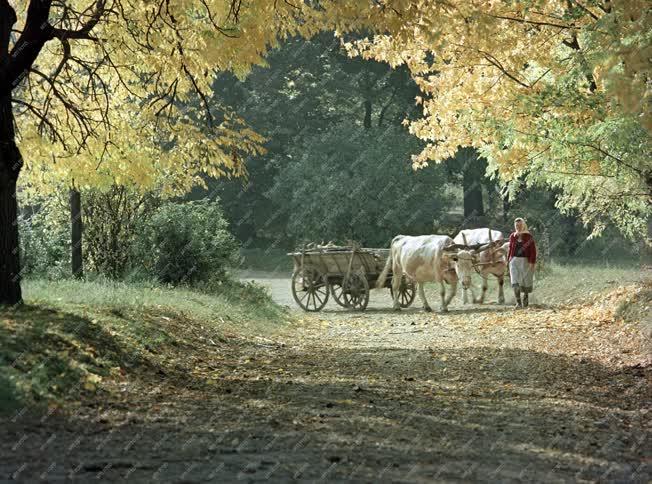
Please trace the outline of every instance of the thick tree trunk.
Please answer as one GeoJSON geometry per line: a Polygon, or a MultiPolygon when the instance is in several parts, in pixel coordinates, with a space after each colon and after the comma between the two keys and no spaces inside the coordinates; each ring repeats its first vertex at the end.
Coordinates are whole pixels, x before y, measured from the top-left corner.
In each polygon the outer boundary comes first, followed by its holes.
{"type": "Polygon", "coordinates": [[[363,124],[365,129],[370,129],[372,126],[372,104],[371,100],[367,99],[364,102],[365,113],[364,120],[364,124],[363,124]]]}
{"type": "Polygon", "coordinates": [[[30,1],[27,10],[27,17],[21,34],[9,53],[8,52],[11,28],[17,21],[15,11],[7,0],[0,0],[0,96],[9,95],[26,75],[38,56],[44,44],[54,37],[55,32],[48,20],[52,0],[46,0],[30,1]]]}
{"type": "Polygon", "coordinates": [[[511,205],[512,205],[507,196],[506,194],[502,200],[502,205],[503,213],[502,211],[503,218],[503,222],[504,224],[508,224],[509,219],[508,218],[509,211],[511,210],[511,205]]]}
{"type": "Polygon", "coordinates": [[[16,193],[16,187],[19,174],[22,167],[22,158],[15,141],[14,125],[12,109],[11,96],[0,96],[0,304],[18,304],[22,302],[20,282],[21,277],[20,270],[18,227],[18,213],[16,193]]]}
{"type": "Polygon", "coordinates": [[[78,278],[83,278],[82,242],[82,237],[83,231],[81,207],[81,196],[79,191],[75,189],[70,189],[70,204],[71,226],[71,250],[72,272],[73,277],[78,278]]]}
{"type": "Polygon", "coordinates": [[[12,108],[12,92],[29,71],[45,43],[54,37],[55,32],[48,22],[48,18],[52,0],[29,1],[26,20],[19,37],[9,52],[12,28],[18,20],[14,9],[8,0],[0,0],[0,304],[17,304],[22,302],[20,283],[20,268],[16,189],[18,177],[22,166],[22,158],[15,141],[14,122],[12,108]]]}
{"type": "Polygon", "coordinates": [[[464,209],[464,218],[476,218],[484,216],[484,209],[482,189],[482,181],[484,174],[477,152],[471,148],[462,148],[466,151],[464,159],[462,187],[463,185],[464,209]]]}
{"type": "Polygon", "coordinates": [[[465,171],[463,179],[464,203],[464,217],[480,217],[484,216],[484,208],[482,194],[482,187],[480,181],[474,177],[469,175],[465,171]]]}

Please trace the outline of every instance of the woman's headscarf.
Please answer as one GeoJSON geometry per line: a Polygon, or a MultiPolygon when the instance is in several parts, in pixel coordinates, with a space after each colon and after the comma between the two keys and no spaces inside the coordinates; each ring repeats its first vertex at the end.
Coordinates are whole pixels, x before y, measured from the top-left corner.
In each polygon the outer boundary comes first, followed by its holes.
{"type": "Polygon", "coordinates": [[[518,217],[514,220],[515,232],[520,234],[523,233],[528,233],[529,235],[529,231],[525,219],[521,218],[522,217],[518,217]],[[522,227],[523,227],[521,231],[518,231],[516,228],[516,222],[520,220],[521,222],[522,220],[522,227]]]}

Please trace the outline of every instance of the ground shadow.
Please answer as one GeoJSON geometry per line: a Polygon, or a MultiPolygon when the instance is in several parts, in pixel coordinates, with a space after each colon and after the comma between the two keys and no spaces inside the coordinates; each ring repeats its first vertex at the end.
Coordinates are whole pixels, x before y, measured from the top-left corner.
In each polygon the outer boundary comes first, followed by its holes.
{"type": "Polygon", "coordinates": [[[496,305],[491,307],[479,306],[471,306],[464,308],[449,308],[446,312],[442,312],[438,307],[433,307],[431,312],[427,312],[421,307],[412,306],[407,308],[402,308],[398,311],[391,308],[376,308],[378,307],[366,308],[363,312],[345,308],[324,308],[319,313],[332,314],[344,314],[348,315],[377,314],[395,315],[406,314],[437,314],[446,315],[496,313],[511,312],[515,309],[510,306],[500,306],[496,305]]]}
{"type": "Polygon", "coordinates": [[[593,361],[531,351],[484,347],[461,349],[434,348],[430,351],[377,348],[352,349],[314,348],[311,353],[279,352],[268,362],[251,361],[215,382],[189,375],[184,379],[155,378],[164,391],[146,405],[139,394],[140,406],[120,425],[98,422],[89,413],[49,420],[49,428],[36,429],[26,416],[5,425],[6,446],[12,446],[1,469],[5,479],[18,470],[21,478],[33,478],[43,472],[54,481],[72,473],[80,480],[99,477],[143,482],[158,479],[177,482],[289,481],[412,482],[454,481],[549,482],[582,480],[597,481],[645,482],[651,477],[650,463],[643,459],[649,449],[649,429],[640,411],[650,405],[648,374],[638,375],[615,371],[593,361]],[[57,439],[46,443],[53,432],[57,439]],[[84,445],[71,445],[80,438],[84,445]]]}

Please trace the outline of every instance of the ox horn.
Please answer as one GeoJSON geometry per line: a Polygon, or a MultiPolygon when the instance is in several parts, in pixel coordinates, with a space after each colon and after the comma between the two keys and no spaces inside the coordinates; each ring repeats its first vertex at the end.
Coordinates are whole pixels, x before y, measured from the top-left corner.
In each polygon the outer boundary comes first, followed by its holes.
{"type": "Polygon", "coordinates": [[[489,242],[491,243],[484,244],[477,248],[475,250],[476,253],[482,252],[491,248],[496,244],[493,242],[489,242]]]}
{"type": "Polygon", "coordinates": [[[451,244],[443,248],[443,251],[447,251],[448,252],[452,251],[456,251],[460,249],[466,249],[467,247],[466,245],[462,244],[451,244]]]}

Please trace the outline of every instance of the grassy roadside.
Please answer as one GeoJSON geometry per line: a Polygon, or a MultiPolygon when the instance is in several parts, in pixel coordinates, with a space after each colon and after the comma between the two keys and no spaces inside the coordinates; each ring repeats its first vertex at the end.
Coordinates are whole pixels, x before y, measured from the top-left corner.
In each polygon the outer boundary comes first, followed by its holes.
{"type": "MultiPolygon", "coordinates": [[[[240,345],[248,341],[259,341],[267,336],[283,333],[291,316],[278,306],[258,287],[250,284],[230,283],[211,293],[181,288],[168,288],[142,283],[26,280],[23,285],[26,305],[16,310],[0,309],[0,411],[15,411],[27,404],[41,404],[69,400],[104,391],[125,376],[151,381],[153,374],[186,381],[190,375],[199,376],[192,381],[210,381],[212,376],[201,373],[197,368],[208,368],[220,352],[230,351],[237,361],[240,345]]],[[[618,315],[631,322],[641,322],[652,306],[652,285],[642,282],[647,276],[635,267],[592,267],[572,265],[552,265],[549,272],[535,282],[537,301],[551,306],[601,305],[606,294],[623,287],[618,315]]],[[[490,281],[490,299],[495,296],[495,281],[490,281]]],[[[508,280],[504,291],[510,298],[508,280]]]]}
{"type": "MultiPolygon", "coordinates": [[[[610,266],[593,264],[588,265],[565,263],[552,263],[545,266],[544,270],[535,273],[534,282],[534,289],[532,298],[537,304],[557,306],[592,303],[603,294],[618,288],[636,285],[652,278],[652,274],[646,274],[635,263],[610,266]]],[[[497,299],[498,293],[497,279],[493,276],[488,276],[488,289],[485,302],[493,302],[497,299]]],[[[510,305],[514,298],[508,270],[504,277],[504,294],[510,305]]],[[[471,280],[477,296],[482,285],[482,279],[479,275],[474,273],[471,280]]],[[[425,293],[432,291],[432,297],[438,298],[439,288],[437,284],[430,284],[425,293]]],[[[458,285],[458,297],[461,298],[462,289],[458,285]]]]}
{"type": "MultiPolygon", "coordinates": [[[[626,265],[608,266],[554,263],[549,265],[544,273],[535,275],[534,289],[539,299],[544,301],[548,304],[574,304],[591,300],[602,292],[641,282],[646,276],[636,264],[626,265]]],[[[506,279],[506,289],[510,291],[509,282],[509,275],[506,279]]]]}
{"type": "Polygon", "coordinates": [[[0,309],[0,411],[14,411],[25,404],[45,405],[49,402],[74,398],[98,390],[102,382],[120,378],[126,373],[161,374],[181,373],[189,366],[182,360],[199,347],[216,348],[234,338],[246,338],[273,333],[288,317],[259,287],[248,284],[230,283],[219,288],[218,294],[209,294],[182,288],[173,289],[143,284],[129,284],[118,282],[97,282],[28,280],[23,283],[25,305],[16,309],[0,309]]]}

